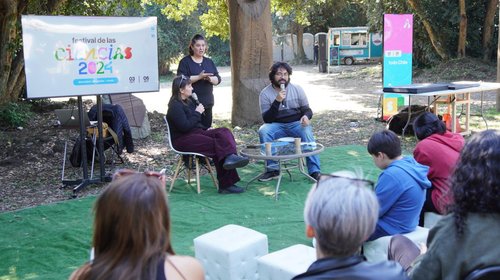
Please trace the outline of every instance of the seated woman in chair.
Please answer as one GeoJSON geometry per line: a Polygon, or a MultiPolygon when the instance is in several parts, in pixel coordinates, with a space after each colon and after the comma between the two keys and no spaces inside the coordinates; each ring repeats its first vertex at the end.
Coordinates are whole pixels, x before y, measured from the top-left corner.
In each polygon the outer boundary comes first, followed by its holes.
{"type": "Polygon", "coordinates": [[[183,75],[174,78],[172,85],[172,96],[168,105],[167,119],[170,129],[171,137],[174,148],[180,151],[191,152],[197,152],[213,159],[216,169],[219,186],[219,193],[239,193],[244,192],[244,189],[236,185],[240,179],[235,168],[246,166],[249,162],[248,158],[237,155],[235,139],[230,130],[226,128],[218,128],[205,130],[201,122],[201,117],[204,111],[204,105],[191,98],[193,89],[189,78],[183,75]]]}

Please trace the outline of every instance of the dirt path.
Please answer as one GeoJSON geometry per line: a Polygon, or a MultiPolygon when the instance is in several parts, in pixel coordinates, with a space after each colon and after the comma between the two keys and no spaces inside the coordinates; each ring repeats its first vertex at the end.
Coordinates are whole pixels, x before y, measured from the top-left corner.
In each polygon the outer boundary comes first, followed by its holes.
{"type": "MultiPolygon", "coordinates": [[[[293,73],[291,77],[291,82],[302,86],[305,90],[309,100],[311,108],[317,113],[332,110],[350,110],[358,112],[371,113],[376,112],[378,96],[370,93],[381,86],[380,74],[381,68],[379,65],[355,65],[348,68],[344,67],[332,67],[330,74],[318,72],[318,68],[311,65],[300,65],[298,66],[293,66],[293,73]],[[338,79],[339,76],[344,78],[338,79]]],[[[231,90],[231,78],[230,67],[219,67],[222,83],[214,88],[215,104],[214,109],[214,117],[221,119],[230,119],[232,105],[231,90]]],[[[170,83],[162,83],[160,90],[160,94],[156,93],[140,93],[135,95],[143,100],[149,112],[157,111],[160,113],[166,113],[168,100],[170,96],[170,83]]]]}

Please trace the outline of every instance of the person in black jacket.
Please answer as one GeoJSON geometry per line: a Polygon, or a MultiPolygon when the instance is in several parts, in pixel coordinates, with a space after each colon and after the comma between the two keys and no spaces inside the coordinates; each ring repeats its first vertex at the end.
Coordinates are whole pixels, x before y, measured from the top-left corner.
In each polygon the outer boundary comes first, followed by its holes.
{"type": "Polygon", "coordinates": [[[201,117],[201,123],[205,129],[211,127],[212,123],[212,108],[214,104],[213,86],[220,84],[221,78],[216,67],[214,62],[209,58],[205,56],[208,47],[205,38],[199,34],[195,34],[191,40],[189,46],[189,55],[188,55],[181,59],[178,66],[177,75],[184,75],[190,78],[194,90],[199,98],[199,102],[203,104],[205,108],[205,112],[201,117]]]}
{"type": "Polygon", "coordinates": [[[363,179],[357,178],[353,173],[344,171],[330,175],[322,174],[317,182],[309,192],[304,209],[304,218],[306,226],[306,235],[310,238],[315,238],[317,259],[308,269],[305,273],[296,276],[292,279],[348,279],[353,280],[382,279],[387,280],[408,279],[402,268],[398,263],[391,261],[385,261],[377,263],[369,263],[360,253],[361,245],[374,231],[378,216],[379,208],[378,202],[376,197],[369,187],[373,187],[373,182],[363,179]]]}
{"type": "Polygon", "coordinates": [[[213,159],[217,173],[217,177],[219,184],[219,193],[239,193],[244,192],[244,189],[236,185],[240,179],[235,168],[246,166],[250,162],[248,158],[237,155],[235,139],[231,131],[226,128],[218,128],[205,130],[200,118],[204,112],[204,105],[191,99],[193,88],[189,77],[182,75],[174,78],[172,85],[172,96],[168,104],[167,119],[170,129],[171,137],[174,148],[180,151],[191,152],[197,152],[213,159]]]}

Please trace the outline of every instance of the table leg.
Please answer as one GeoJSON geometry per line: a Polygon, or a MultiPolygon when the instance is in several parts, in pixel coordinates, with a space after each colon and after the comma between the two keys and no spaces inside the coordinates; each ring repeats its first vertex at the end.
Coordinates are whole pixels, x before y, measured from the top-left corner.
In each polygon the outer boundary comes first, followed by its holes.
{"type": "MultiPolygon", "coordinates": [[[[470,93],[464,93],[467,104],[466,102],[466,115],[465,128],[465,132],[468,133],[469,133],[469,129],[470,113],[470,101],[471,101],[470,97],[470,93]]],[[[482,101],[482,98],[481,99],[482,101]]]]}
{"type": "Polygon", "coordinates": [[[451,97],[449,98],[453,98],[453,100],[451,100],[451,131],[454,133],[456,133],[456,106],[457,96],[454,94],[449,96],[451,97]]]}
{"type": "Polygon", "coordinates": [[[405,132],[407,128],[409,125],[411,118],[411,96],[408,96],[408,116],[407,121],[405,125],[402,130],[402,138],[404,138],[405,134],[405,132]]]}
{"type": "Polygon", "coordinates": [[[275,189],[275,200],[279,200],[278,199],[280,184],[282,178],[282,174],[281,171],[278,177],[278,179],[275,189]]]}
{"type": "Polygon", "coordinates": [[[488,130],[488,124],[486,119],[484,115],[483,106],[483,92],[480,93],[481,98],[480,109],[480,113],[481,117],[485,123],[486,127],[486,130],[488,130]]]}
{"type": "Polygon", "coordinates": [[[305,173],[304,162],[302,162],[306,159],[304,158],[299,158],[298,161],[299,171],[305,176],[309,179],[314,182],[317,182],[315,181],[317,180],[312,177],[306,172],[305,173]]]}
{"type": "Polygon", "coordinates": [[[264,172],[261,173],[254,177],[249,181],[248,181],[246,185],[246,189],[248,189],[248,186],[253,182],[262,176],[266,173],[266,167],[264,164],[264,172]]]}

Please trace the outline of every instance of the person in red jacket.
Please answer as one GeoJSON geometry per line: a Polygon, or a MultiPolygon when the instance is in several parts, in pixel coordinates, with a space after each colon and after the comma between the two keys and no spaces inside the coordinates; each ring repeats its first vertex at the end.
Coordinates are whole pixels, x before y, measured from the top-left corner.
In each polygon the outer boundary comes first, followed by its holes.
{"type": "Polygon", "coordinates": [[[432,182],[432,187],[427,190],[426,200],[422,209],[421,224],[424,212],[434,212],[440,214],[446,214],[446,206],[450,204],[452,199],[450,193],[449,178],[452,173],[464,144],[464,139],[460,134],[447,131],[444,123],[434,114],[430,112],[425,112],[416,118],[413,124],[415,135],[419,141],[414,149],[413,154],[416,161],[424,165],[429,166],[428,179],[432,182]]]}

